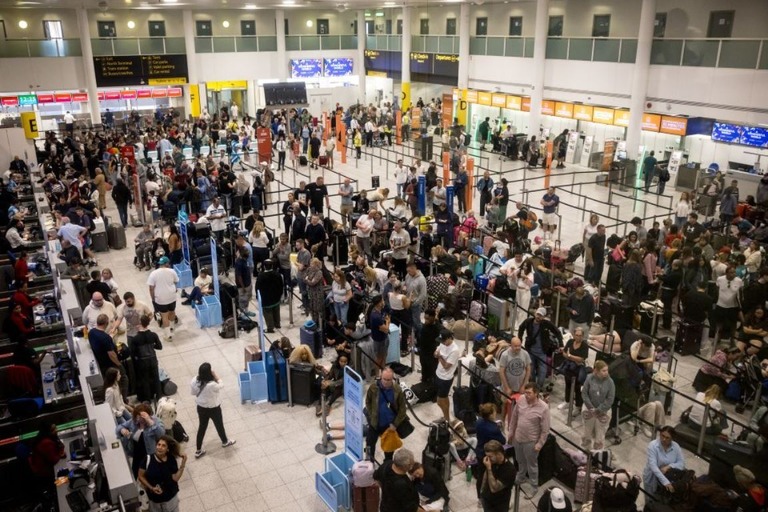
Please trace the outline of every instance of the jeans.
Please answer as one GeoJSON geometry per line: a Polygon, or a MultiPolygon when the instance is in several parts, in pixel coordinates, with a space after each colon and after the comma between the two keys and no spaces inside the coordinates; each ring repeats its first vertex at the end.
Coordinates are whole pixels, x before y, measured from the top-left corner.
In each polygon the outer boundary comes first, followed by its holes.
{"type": "Polygon", "coordinates": [[[532,375],[539,390],[543,390],[546,379],[547,373],[547,357],[541,349],[534,345],[529,351],[532,361],[532,375]]]}
{"type": "Polygon", "coordinates": [[[197,410],[199,419],[199,425],[196,440],[196,448],[198,451],[202,449],[203,440],[208,426],[209,420],[212,420],[223,445],[228,441],[223,423],[221,407],[219,406],[208,408],[197,406],[197,410]]]}
{"type": "Polygon", "coordinates": [[[337,302],[333,302],[334,309],[336,316],[342,325],[346,325],[349,307],[349,302],[337,302]]]}
{"type": "Polygon", "coordinates": [[[465,212],[466,210],[466,190],[462,189],[458,191],[455,191],[455,196],[458,202],[458,208],[459,212],[465,212]]]}
{"type": "Polygon", "coordinates": [[[250,285],[238,288],[238,302],[240,309],[244,310],[248,310],[249,305],[253,294],[253,287],[250,285]]]}
{"type": "Polygon", "coordinates": [[[423,306],[419,304],[412,304],[410,309],[412,314],[412,326],[414,338],[417,339],[420,335],[422,327],[421,315],[423,306]]]}
{"type": "Polygon", "coordinates": [[[223,193],[221,194],[220,195],[221,203],[229,215],[229,213],[232,207],[232,194],[230,193],[223,193]]]}
{"type": "Polygon", "coordinates": [[[289,268],[285,269],[280,267],[280,273],[283,279],[284,286],[284,290],[283,297],[287,299],[290,294],[292,289],[291,280],[291,269],[289,268]]]}
{"type": "Polygon", "coordinates": [[[127,203],[116,203],[121,223],[124,228],[128,226],[128,207],[127,203]]]}
{"type": "Polygon", "coordinates": [[[587,275],[587,280],[591,283],[597,285],[601,280],[604,268],[604,260],[599,261],[595,261],[590,267],[590,271],[587,275]]]}
{"type": "Polygon", "coordinates": [[[404,191],[407,184],[408,183],[402,183],[404,184],[397,183],[397,196],[395,197],[401,197],[405,199],[404,191]]]}
{"type": "Polygon", "coordinates": [[[302,138],[302,153],[307,153],[309,138],[302,138]]]}
{"type": "Polygon", "coordinates": [[[371,256],[371,237],[364,237],[356,236],[356,240],[359,251],[369,257],[371,256]]]}
{"type": "Polygon", "coordinates": [[[274,331],[275,328],[281,328],[280,321],[280,306],[279,304],[273,307],[263,308],[266,326],[268,331],[274,331]]]}
{"type": "Polygon", "coordinates": [[[515,452],[515,458],[519,465],[516,481],[521,482],[527,479],[534,488],[538,488],[538,453],[534,448],[536,442],[515,442],[513,445],[515,452]]]}
{"type": "Polygon", "coordinates": [[[187,298],[190,303],[194,304],[200,301],[202,301],[203,295],[201,289],[197,286],[196,285],[188,295],[187,298]]]}

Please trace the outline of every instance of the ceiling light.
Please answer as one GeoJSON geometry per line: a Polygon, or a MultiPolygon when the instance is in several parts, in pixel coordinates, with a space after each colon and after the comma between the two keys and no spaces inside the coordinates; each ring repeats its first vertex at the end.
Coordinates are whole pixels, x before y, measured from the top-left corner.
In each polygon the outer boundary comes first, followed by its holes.
{"type": "Polygon", "coordinates": [[[127,23],[128,28],[130,29],[134,29],[135,27],[135,22],[133,20],[129,20],[127,23]]]}
{"type": "Polygon", "coordinates": [[[229,28],[230,24],[231,23],[227,20],[224,20],[222,23],[223,27],[225,28],[229,28]]]}
{"type": "Polygon", "coordinates": [[[376,12],[375,15],[375,17],[384,17],[385,15],[385,13],[383,12],[376,12]]]}
{"type": "Polygon", "coordinates": [[[391,7],[396,5],[396,2],[391,1],[387,1],[386,3],[385,1],[383,5],[387,7],[391,7]]]}
{"type": "Polygon", "coordinates": [[[306,22],[306,26],[309,28],[311,28],[313,25],[313,21],[311,20],[307,20],[306,22]]]}
{"type": "Polygon", "coordinates": [[[282,5],[287,6],[292,6],[296,4],[295,0],[283,0],[282,5]]]}
{"type": "Polygon", "coordinates": [[[28,25],[27,21],[23,20],[18,21],[18,25],[21,29],[25,29],[29,26],[28,25]]]}
{"type": "Polygon", "coordinates": [[[161,3],[168,4],[174,4],[178,2],[178,0],[161,0],[161,3]]]}
{"type": "Polygon", "coordinates": [[[250,10],[254,10],[257,8],[255,4],[246,4],[245,3],[244,8],[250,10]]]}

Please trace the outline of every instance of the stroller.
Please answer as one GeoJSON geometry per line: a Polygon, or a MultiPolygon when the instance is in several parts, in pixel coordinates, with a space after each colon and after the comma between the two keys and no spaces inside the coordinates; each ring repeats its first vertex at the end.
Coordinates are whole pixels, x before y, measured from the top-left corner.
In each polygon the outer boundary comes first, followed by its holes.
{"type": "Polygon", "coordinates": [[[759,359],[753,355],[736,365],[736,377],[729,384],[725,393],[726,398],[736,403],[736,412],[741,413],[745,410],[747,405],[751,400],[755,400],[755,407],[766,404],[763,395],[764,382],[768,382],[764,372],[768,372],[768,369],[764,370],[759,359]]]}

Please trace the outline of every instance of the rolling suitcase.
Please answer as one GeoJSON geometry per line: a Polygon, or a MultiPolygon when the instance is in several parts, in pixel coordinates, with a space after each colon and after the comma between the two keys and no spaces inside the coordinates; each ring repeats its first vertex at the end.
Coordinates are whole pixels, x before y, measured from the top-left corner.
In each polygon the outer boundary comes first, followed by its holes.
{"type": "Polygon", "coordinates": [[[246,346],[244,350],[244,355],[245,371],[247,371],[249,362],[258,361],[262,360],[262,354],[259,345],[252,344],[246,346]]]}
{"type": "Polygon", "coordinates": [[[377,483],[367,487],[359,487],[353,486],[353,512],[378,512],[379,508],[380,494],[380,489],[377,483]]]}
{"type": "Polygon", "coordinates": [[[678,327],[675,339],[675,350],[683,355],[699,354],[701,339],[703,331],[703,324],[695,323],[690,323],[683,320],[678,321],[678,327]]]}
{"type": "Polygon", "coordinates": [[[271,403],[276,403],[288,401],[288,387],[286,361],[280,352],[275,350],[269,350],[266,355],[266,362],[268,398],[271,403]]]}
{"type": "Polygon", "coordinates": [[[418,399],[418,403],[432,402],[436,401],[436,395],[437,391],[434,383],[429,381],[427,382],[420,382],[412,386],[411,389],[418,399]]]}
{"type": "Polygon", "coordinates": [[[733,472],[733,467],[739,465],[757,473],[756,469],[762,462],[755,459],[755,453],[753,447],[749,444],[742,442],[731,443],[726,439],[719,438],[714,440],[708,473],[711,479],[718,484],[728,489],[734,489],[739,488],[733,472]]]}
{"type": "Polygon", "coordinates": [[[597,479],[600,475],[600,473],[594,472],[590,473],[589,478],[589,488],[587,492],[587,477],[586,468],[580,467],[577,473],[576,484],[574,490],[574,501],[580,503],[585,503],[591,501],[593,497],[597,479]]]}
{"type": "Polygon", "coordinates": [[[107,252],[109,249],[108,240],[106,230],[98,233],[91,233],[91,246],[94,251],[99,252],[107,252]]]}
{"type": "Polygon", "coordinates": [[[308,406],[315,402],[318,398],[318,388],[313,385],[316,377],[314,365],[304,363],[299,363],[297,364],[291,364],[290,373],[291,399],[294,404],[308,406]]]}
{"type": "Polygon", "coordinates": [[[400,362],[400,336],[401,334],[400,327],[392,323],[391,322],[389,328],[388,345],[386,363],[396,362],[400,362]]]}
{"type": "Polygon", "coordinates": [[[117,224],[110,224],[107,231],[108,243],[110,248],[115,250],[119,250],[125,248],[127,244],[126,239],[125,229],[121,225],[117,224]]]}
{"type": "Polygon", "coordinates": [[[319,165],[322,166],[327,166],[328,164],[328,157],[324,155],[320,155],[322,156],[319,156],[319,165]]]}
{"type": "Polygon", "coordinates": [[[442,477],[444,482],[446,482],[451,479],[451,457],[450,452],[443,455],[435,454],[427,445],[422,452],[422,465],[426,467],[428,466],[434,468],[437,472],[442,477]]]}
{"type": "Polygon", "coordinates": [[[538,454],[539,476],[539,485],[543,485],[555,476],[557,462],[556,459],[557,443],[554,435],[550,434],[538,454]]]}
{"type": "Polygon", "coordinates": [[[309,328],[305,325],[302,325],[300,329],[300,341],[302,345],[308,345],[310,348],[315,358],[321,358],[323,355],[323,349],[321,335],[321,331],[315,326],[309,328]]]}

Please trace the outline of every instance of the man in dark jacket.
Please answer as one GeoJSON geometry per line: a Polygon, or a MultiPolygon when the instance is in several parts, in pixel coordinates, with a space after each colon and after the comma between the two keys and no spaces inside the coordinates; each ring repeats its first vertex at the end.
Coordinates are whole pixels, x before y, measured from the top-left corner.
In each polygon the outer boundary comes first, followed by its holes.
{"type": "Polygon", "coordinates": [[[408,474],[408,472],[414,463],[414,457],[411,451],[401,448],[395,452],[392,460],[386,460],[374,473],[374,479],[379,483],[381,490],[381,500],[379,512],[416,512],[420,510],[418,493],[408,474]]]}
{"type": "Polygon", "coordinates": [[[261,302],[268,333],[274,332],[274,328],[281,328],[280,323],[280,307],[282,295],[284,287],[282,277],[279,272],[275,270],[275,266],[273,260],[266,260],[263,265],[265,270],[259,274],[256,283],[256,291],[261,294],[261,302]]]}
{"type": "Polygon", "coordinates": [[[427,309],[424,314],[424,321],[421,331],[417,337],[417,344],[422,372],[421,377],[421,382],[430,382],[434,381],[437,367],[437,359],[434,358],[434,353],[439,343],[438,338],[440,334],[441,328],[440,324],[436,321],[436,312],[432,309],[427,309]]]}
{"type": "Polygon", "coordinates": [[[525,339],[524,347],[531,357],[532,361],[533,376],[539,389],[544,389],[547,372],[547,357],[562,345],[562,336],[556,326],[546,318],[547,312],[546,308],[539,308],[536,312],[534,317],[527,319],[520,324],[518,331],[518,338],[525,339]]]}
{"type": "MultiPolygon", "coordinates": [[[[381,372],[380,379],[372,383],[367,390],[365,400],[365,408],[367,412],[369,427],[367,433],[367,447],[369,460],[373,460],[377,439],[388,429],[395,430],[407,419],[407,408],[404,394],[400,386],[395,384],[394,373],[391,368],[385,367],[381,372]]],[[[384,452],[385,460],[392,460],[393,452],[384,452]]],[[[403,468],[404,473],[410,468],[410,464],[403,468]]],[[[406,509],[385,509],[396,511],[406,509]]],[[[418,506],[418,497],[416,501],[418,506]]]]}

